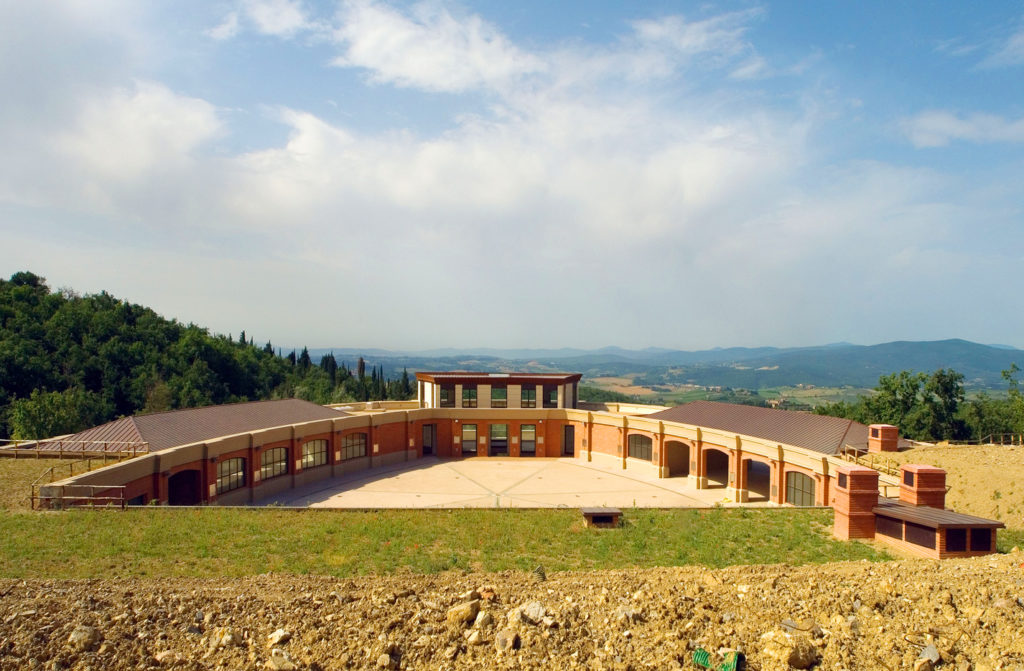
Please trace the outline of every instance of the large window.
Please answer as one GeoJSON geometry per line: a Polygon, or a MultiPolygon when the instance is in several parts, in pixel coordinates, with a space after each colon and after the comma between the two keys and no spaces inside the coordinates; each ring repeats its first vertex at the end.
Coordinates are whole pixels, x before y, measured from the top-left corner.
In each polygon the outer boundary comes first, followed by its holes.
{"type": "Polygon", "coordinates": [[[305,442],[302,446],[302,468],[305,469],[325,465],[328,461],[328,440],[319,439],[305,442]]]}
{"type": "Polygon", "coordinates": [[[557,385],[543,385],[543,408],[558,408],[558,389],[557,385]]]}
{"type": "Polygon", "coordinates": [[[246,460],[243,458],[233,458],[217,462],[217,473],[216,490],[217,494],[225,493],[245,486],[246,482],[245,471],[245,464],[246,460]]]}
{"type": "Polygon", "coordinates": [[[455,408],[455,389],[454,385],[440,385],[440,392],[439,405],[443,408],[455,408]]]}
{"type": "Polygon", "coordinates": [[[490,433],[489,442],[490,455],[494,456],[506,456],[509,454],[508,445],[508,424],[491,424],[489,430],[490,433]]]}
{"type": "Polygon", "coordinates": [[[530,456],[536,454],[536,425],[530,424],[525,424],[520,426],[520,454],[530,456]]]}
{"type": "Polygon", "coordinates": [[[463,453],[471,453],[475,454],[477,451],[477,424],[463,424],[461,434],[461,448],[463,453]]]}
{"type": "Polygon", "coordinates": [[[970,534],[970,549],[974,552],[992,552],[992,530],[981,528],[972,528],[970,534]]]}
{"type": "Polygon", "coordinates": [[[268,480],[288,473],[288,449],[283,447],[265,450],[262,454],[261,459],[260,476],[262,481],[268,480]]]}
{"type": "Polygon", "coordinates": [[[366,456],[367,442],[367,436],[364,432],[345,435],[342,440],[342,459],[346,460],[364,457],[366,456]]]}
{"type": "Polygon", "coordinates": [[[522,408],[536,408],[536,385],[528,385],[524,384],[521,388],[521,402],[520,404],[522,408]]]}
{"type": "Polygon", "coordinates": [[[476,385],[464,385],[462,389],[462,408],[477,408],[477,390],[476,385]]]}
{"type": "Polygon", "coordinates": [[[962,552],[967,550],[967,528],[947,528],[945,533],[946,543],[946,552],[962,552]]]}
{"type": "Polygon", "coordinates": [[[628,436],[628,456],[634,458],[652,461],[652,451],[653,442],[651,438],[638,434],[633,434],[628,436]]]}
{"type": "Polygon", "coordinates": [[[802,473],[796,472],[788,472],[786,475],[786,502],[798,506],[811,506],[815,505],[815,483],[812,477],[802,473]]]}
{"type": "Polygon", "coordinates": [[[491,407],[496,408],[507,408],[507,387],[503,386],[492,386],[491,391],[491,407]]]}

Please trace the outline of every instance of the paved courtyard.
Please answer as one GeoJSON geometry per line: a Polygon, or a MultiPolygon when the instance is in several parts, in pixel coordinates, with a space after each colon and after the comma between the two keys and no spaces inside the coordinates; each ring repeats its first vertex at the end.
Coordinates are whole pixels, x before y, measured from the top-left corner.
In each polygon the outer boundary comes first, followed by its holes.
{"type": "Polygon", "coordinates": [[[729,505],[728,490],[721,487],[696,491],[686,478],[658,478],[639,469],[625,471],[613,460],[588,462],[571,458],[472,458],[460,460],[444,460],[428,457],[396,466],[377,468],[339,478],[324,480],[259,501],[259,505],[370,509],[386,508],[543,508],[600,506],[625,507],[709,507],[716,504],[729,505]]]}

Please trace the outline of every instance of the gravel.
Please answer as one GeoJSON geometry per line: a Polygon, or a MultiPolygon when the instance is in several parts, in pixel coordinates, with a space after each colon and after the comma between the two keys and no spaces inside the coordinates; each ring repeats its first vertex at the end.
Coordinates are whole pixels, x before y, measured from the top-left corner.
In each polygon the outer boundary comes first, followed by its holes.
{"type": "Polygon", "coordinates": [[[694,650],[703,649],[717,666],[730,651],[742,651],[748,669],[1024,669],[1024,553],[961,560],[836,563],[818,566],[744,566],[715,570],[693,567],[549,574],[542,583],[531,573],[407,575],[347,579],[273,574],[241,579],[123,579],[76,581],[0,581],[0,669],[87,670],[172,669],[691,669],[694,650]]]}

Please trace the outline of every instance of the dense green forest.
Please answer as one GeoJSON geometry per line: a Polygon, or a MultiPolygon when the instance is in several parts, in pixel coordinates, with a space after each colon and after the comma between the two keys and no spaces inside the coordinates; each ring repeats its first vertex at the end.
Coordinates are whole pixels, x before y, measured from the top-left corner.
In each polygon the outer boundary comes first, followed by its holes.
{"type": "Polygon", "coordinates": [[[329,353],[314,364],[306,348],[283,355],[269,342],[259,346],[243,331],[238,338],[210,333],[206,328],[165,319],[148,308],[115,298],[106,292],[81,296],[67,290],[52,291],[41,276],[21,271],[0,282],[0,435],[21,438],[44,437],[77,431],[125,415],[240,401],[296,397],[320,403],[412,398],[415,389],[406,371],[398,380],[386,379],[382,368],[371,367],[369,374],[361,357],[352,370],[329,353]]]}
{"type": "Polygon", "coordinates": [[[1014,364],[1002,373],[1008,385],[1007,398],[994,398],[984,393],[970,400],[965,400],[963,374],[950,369],[940,369],[928,374],[905,370],[881,377],[873,392],[853,403],[843,402],[822,405],[815,409],[815,413],[852,419],[866,424],[885,423],[899,426],[903,436],[921,441],[954,440],[979,440],[991,435],[1010,433],[1024,433],[1024,401],[1016,375],[1020,369],[1014,364]]]}

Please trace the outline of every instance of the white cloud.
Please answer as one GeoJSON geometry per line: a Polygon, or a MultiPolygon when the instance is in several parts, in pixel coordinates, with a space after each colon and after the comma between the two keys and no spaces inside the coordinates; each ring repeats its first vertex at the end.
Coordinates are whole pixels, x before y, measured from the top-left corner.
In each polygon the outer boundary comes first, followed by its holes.
{"type": "MultiPolygon", "coordinates": [[[[938,267],[972,259],[963,242],[982,225],[1000,248],[1019,250],[1020,178],[1011,171],[984,180],[990,191],[933,171],[845,160],[819,126],[846,94],[825,90],[809,72],[827,57],[818,51],[787,71],[760,54],[749,40],[758,10],[695,20],[671,17],[626,23],[622,37],[597,44],[567,42],[541,47],[516,42],[480,17],[439,2],[394,6],[363,1],[342,4],[333,35],[342,66],[364,70],[371,80],[396,87],[471,94],[438,96],[353,87],[332,68],[322,95],[338,101],[338,109],[287,99],[266,118],[228,127],[238,117],[218,112],[216,81],[176,73],[175,89],[126,69],[70,70],[42,108],[35,103],[48,85],[18,89],[22,70],[2,82],[17,95],[0,108],[0,208],[19,208],[39,226],[0,222],[8,246],[0,260],[66,269],[85,251],[99,261],[62,281],[93,290],[106,288],[225,331],[243,329],[282,344],[427,346],[448,344],[591,345],[721,345],[858,340],[871,323],[906,323],[911,308],[916,329],[938,328],[949,304],[963,305],[957,324],[985,321],[965,295],[988,290],[985,278],[938,267]],[[382,101],[404,105],[418,120],[420,103],[429,106],[431,131],[350,121],[382,101]],[[489,330],[466,323],[467,306],[501,304],[518,317],[489,330]],[[245,136],[243,151],[216,142],[231,130],[274,125],[284,140],[245,136]],[[792,74],[760,92],[745,81],[780,72],[792,74]],[[572,330],[545,331],[537,326],[553,313],[572,330]],[[176,88],[190,81],[207,95],[176,88]]],[[[324,23],[299,2],[239,2],[209,36],[224,40],[245,30],[286,37],[322,36],[324,23]]],[[[905,121],[904,130],[919,147],[957,141],[1021,141],[1021,121],[934,111],[905,121]]],[[[278,39],[245,44],[265,58],[278,56],[278,39]]],[[[40,42],[39,55],[67,40],[26,40],[40,42]]]]}
{"type": "Polygon", "coordinates": [[[197,148],[217,135],[221,127],[215,108],[206,101],[176,94],[161,84],[149,82],[137,82],[133,89],[120,89],[85,102],[74,127],[56,136],[54,143],[62,155],[81,164],[84,170],[100,178],[119,182],[131,180],[154,169],[162,169],[189,159],[197,148]]]}
{"type": "Polygon", "coordinates": [[[1010,120],[994,115],[978,113],[964,116],[941,110],[930,110],[902,122],[903,131],[915,146],[920,148],[946,146],[951,142],[959,140],[980,143],[1007,142],[1011,143],[1024,142],[1024,119],[1010,120]]]}
{"type": "Polygon", "coordinates": [[[281,37],[289,37],[309,27],[308,17],[299,0],[245,0],[242,6],[249,20],[254,23],[260,33],[281,37]]]}
{"type": "Polygon", "coordinates": [[[1024,28],[1011,35],[995,49],[996,50],[981,63],[986,67],[993,67],[1014,66],[1024,64],[1024,28]]]}
{"type": "Polygon", "coordinates": [[[208,35],[217,40],[223,40],[230,39],[239,33],[239,21],[237,12],[230,12],[219,25],[207,31],[208,35]]]}
{"type": "Polygon", "coordinates": [[[751,47],[744,37],[752,20],[762,14],[761,9],[733,12],[697,21],[688,21],[681,16],[670,16],[657,20],[639,20],[632,23],[638,38],[645,42],[666,45],[682,54],[689,56],[709,54],[721,57],[734,56],[750,51],[751,47]]]}
{"type": "Polygon", "coordinates": [[[340,66],[370,69],[374,81],[434,91],[458,92],[480,87],[499,87],[518,77],[543,70],[544,65],[539,59],[518,49],[492,26],[475,14],[458,21],[445,6],[434,3],[421,3],[414,6],[411,16],[369,0],[352,0],[345,3],[340,14],[341,24],[334,34],[344,53],[334,63],[340,66]]]}

